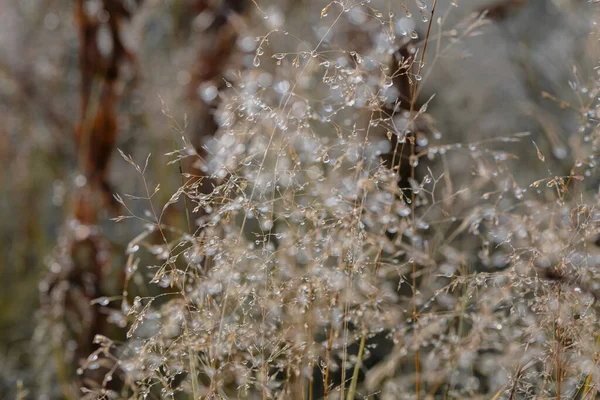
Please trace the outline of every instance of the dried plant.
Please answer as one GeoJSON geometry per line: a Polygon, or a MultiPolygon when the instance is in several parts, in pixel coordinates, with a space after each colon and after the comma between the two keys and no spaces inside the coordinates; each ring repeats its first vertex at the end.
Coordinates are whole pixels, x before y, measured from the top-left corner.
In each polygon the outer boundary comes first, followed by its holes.
{"type": "MultiPolygon", "coordinates": [[[[517,41],[533,61],[511,54],[523,75],[507,73],[531,97],[517,105],[494,101],[498,113],[464,104],[459,97],[477,85],[456,87],[457,93],[443,92],[444,70],[470,57],[469,49],[495,30],[506,37],[513,35],[511,19],[548,7],[566,19],[584,16],[588,47],[597,46],[597,5],[517,0],[487,3],[428,0],[397,1],[173,1],[173,27],[190,44],[178,94],[161,100],[162,113],[179,143],[164,154],[168,161],[123,147],[112,166],[136,174],[127,193],[117,193],[108,183],[109,160],[117,145],[118,101],[124,85],[120,72],[125,61],[135,62],[123,42],[122,23],[135,24],[125,0],[90,1],[105,12],[88,12],[81,0],[74,7],[80,36],[81,112],[75,138],[83,186],[77,193],[71,220],[49,260],[52,279],[42,281],[42,321],[35,334],[41,362],[54,357],[60,388],[44,393],[49,397],[204,399],[595,399],[600,385],[598,297],[600,293],[598,179],[600,84],[595,65],[573,60],[565,83],[550,79],[560,75],[547,64],[541,81],[531,70],[545,61],[531,44],[517,41]],[[114,222],[140,229],[124,248],[123,265],[115,265],[108,234],[100,228],[99,209],[116,203],[114,222]],[[485,119],[509,108],[527,121],[522,131],[511,130],[518,122],[485,119]],[[107,24],[112,42],[110,56],[104,55],[97,37],[101,24],[107,24]],[[475,136],[459,131],[474,124],[475,136]],[[176,176],[178,189],[167,190],[176,176]],[[118,278],[107,278],[116,266],[118,278]]],[[[483,59],[483,80],[493,80],[483,59]]],[[[21,382],[17,395],[28,396],[21,382]]]]}
{"type": "MultiPolygon", "coordinates": [[[[49,272],[40,285],[41,293],[41,321],[36,331],[34,341],[48,353],[40,361],[53,357],[57,369],[56,377],[60,382],[62,395],[66,398],[78,398],[80,386],[99,386],[108,382],[104,377],[106,370],[112,370],[113,366],[110,362],[103,364],[100,370],[78,370],[77,363],[95,349],[94,337],[101,333],[108,333],[106,319],[100,308],[103,301],[97,302],[93,299],[104,296],[107,287],[106,280],[115,280],[111,273],[110,243],[102,234],[98,226],[100,212],[106,208],[116,210],[111,187],[108,180],[108,167],[117,139],[116,103],[118,98],[116,86],[121,82],[119,78],[124,60],[133,61],[133,56],[122,43],[121,28],[123,21],[131,18],[131,10],[122,2],[114,0],[104,0],[100,2],[78,0],[75,5],[74,15],[78,30],[80,43],[80,122],[75,126],[74,133],[80,175],[76,179],[79,187],[74,193],[71,214],[61,233],[59,242],[49,261],[49,272]],[[53,340],[46,342],[47,336],[51,336],[53,340]]],[[[127,321],[109,317],[108,321],[123,328],[127,321]]]]}
{"type": "MultiPolygon", "coordinates": [[[[181,148],[167,154],[175,164],[190,158],[203,174],[183,173],[184,183],[162,207],[155,198],[160,186],[152,187],[143,167],[123,152],[122,156],[139,174],[144,192],[115,197],[128,212],[115,220],[142,220],[146,228],[127,246],[126,287],[120,302],[122,313],[131,323],[124,344],[100,336],[101,349],[91,355],[83,367],[93,367],[100,352],[116,361],[110,376],[117,374],[125,384],[119,393],[99,389],[88,394],[107,396],[179,398],[182,393],[197,398],[482,398],[593,398],[598,380],[596,363],[598,278],[595,245],[600,219],[594,185],[598,136],[596,127],[597,81],[572,85],[582,103],[572,109],[579,116],[581,140],[589,145],[567,171],[560,173],[527,131],[473,142],[444,142],[444,126],[437,127],[427,109],[436,99],[422,97],[420,83],[429,72],[426,60],[442,55],[451,47],[481,34],[488,23],[485,10],[447,29],[434,1],[430,4],[417,0],[419,18],[425,24],[421,35],[404,27],[412,25],[410,8],[388,4],[380,10],[374,2],[331,1],[321,9],[314,38],[300,37],[274,22],[271,30],[258,38],[250,67],[237,74],[226,74],[214,117],[218,128],[199,153],[187,138],[187,123],[177,124],[178,117],[166,112],[182,137],[181,148]],[[529,146],[529,153],[548,170],[548,176],[526,183],[511,169],[511,146],[529,146]],[[193,206],[187,225],[166,225],[164,213],[183,201],[193,206]],[[140,275],[161,288],[160,293],[134,296],[133,277],[140,275]],[[454,177],[450,166],[458,162],[472,176],[454,177]],[[149,210],[143,216],[133,211],[139,201],[149,210]],[[211,191],[202,183],[210,178],[211,191]]],[[[255,4],[254,18],[277,18],[255,4]]]]}

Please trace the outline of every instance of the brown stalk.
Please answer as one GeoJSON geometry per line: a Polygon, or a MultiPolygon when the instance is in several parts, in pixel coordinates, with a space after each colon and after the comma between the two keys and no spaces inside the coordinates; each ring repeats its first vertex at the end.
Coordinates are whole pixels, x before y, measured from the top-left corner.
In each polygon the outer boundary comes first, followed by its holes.
{"type": "MultiPolygon", "coordinates": [[[[428,45],[437,2],[437,0],[434,0],[432,5],[431,14],[429,20],[424,44],[420,61],[417,68],[417,76],[421,77],[421,72],[424,65],[424,59],[428,45]]],[[[413,261],[412,266],[412,279],[413,301],[413,322],[415,325],[415,335],[418,328],[418,313],[416,305],[416,280],[417,266],[416,261],[413,261]]],[[[420,400],[421,384],[420,369],[419,350],[418,343],[415,352],[416,393],[417,400],[420,400]]],[[[413,87],[410,106],[410,116],[413,117],[414,113],[416,98],[418,91],[419,81],[417,80],[413,87]]],[[[411,191],[411,202],[413,226],[414,228],[416,225],[415,214],[415,195],[414,191],[411,191]]],[[[411,148],[411,158],[415,157],[415,136],[413,135],[410,142],[411,148]]],[[[411,164],[411,179],[415,179],[415,167],[411,164]]]]}
{"type": "Polygon", "coordinates": [[[334,324],[331,324],[329,333],[328,338],[326,353],[325,368],[325,372],[323,380],[324,380],[324,400],[328,400],[329,396],[329,377],[330,371],[331,353],[331,349],[333,345],[334,328],[334,324]]]}
{"type": "MultiPolygon", "coordinates": [[[[102,11],[90,16],[85,9],[86,0],[77,0],[74,9],[74,17],[80,40],[79,60],[81,76],[80,102],[81,108],[79,121],[74,129],[74,136],[80,173],[86,178],[73,194],[73,208],[71,212],[76,224],[75,228],[68,230],[60,240],[57,250],[57,261],[61,270],[51,272],[46,279],[47,289],[42,295],[42,304],[51,309],[50,314],[61,315],[53,322],[67,328],[68,334],[77,344],[74,360],[58,360],[60,369],[70,365],[76,366],[80,360],[87,358],[94,348],[93,341],[96,334],[105,333],[107,326],[99,305],[91,304],[92,300],[104,295],[104,281],[110,269],[110,243],[100,234],[95,232],[100,210],[116,208],[108,178],[109,160],[116,146],[117,132],[117,114],[115,109],[118,98],[115,87],[120,77],[120,70],[124,61],[133,61],[133,57],[126,49],[122,42],[120,29],[123,22],[132,16],[122,0],[102,0],[102,11]],[[111,50],[108,54],[99,47],[98,32],[103,25],[107,27],[110,34],[111,50]]],[[[81,379],[76,379],[72,370],[60,379],[70,379],[69,385],[86,386],[93,388],[101,387],[105,370],[101,368],[93,371],[80,371],[81,379]]]]}
{"type": "Polygon", "coordinates": [[[213,14],[213,22],[201,33],[202,37],[198,51],[197,61],[192,68],[192,78],[188,87],[188,97],[196,109],[195,116],[196,121],[192,127],[192,142],[197,150],[201,151],[202,142],[204,138],[214,135],[218,128],[213,115],[218,105],[218,101],[205,101],[200,98],[198,92],[204,85],[212,84],[219,90],[225,86],[224,75],[226,68],[232,61],[239,28],[236,23],[236,18],[244,12],[247,6],[248,0],[225,0],[218,6],[207,0],[200,0],[195,3],[194,11],[198,13],[204,12],[213,14]]]}

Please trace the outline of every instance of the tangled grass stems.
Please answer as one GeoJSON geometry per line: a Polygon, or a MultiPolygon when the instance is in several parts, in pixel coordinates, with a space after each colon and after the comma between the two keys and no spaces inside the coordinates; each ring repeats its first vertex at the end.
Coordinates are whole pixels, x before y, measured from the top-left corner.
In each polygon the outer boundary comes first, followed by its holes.
{"type": "MultiPolygon", "coordinates": [[[[374,4],[332,1],[322,9],[314,39],[291,44],[297,37],[276,26],[258,39],[247,70],[229,78],[214,112],[219,128],[214,138],[207,140],[202,159],[184,137],[182,148],[168,154],[178,166],[189,156],[213,186],[207,194],[198,181],[181,173],[181,186],[159,213],[142,169],[128,155],[123,158],[141,172],[144,196],[118,197],[130,215],[120,217],[146,222],[145,233],[129,245],[130,255],[142,265],[127,283],[149,277],[162,294],[134,297],[134,286],[123,295],[124,313],[131,323],[130,336],[124,344],[112,348],[127,386],[123,392],[139,397],[254,398],[348,399],[380,395],[384,398],[497,398],[562,397],[592,392],[596,358],[588,336],[597,337],[598,325],[595,302],[597,258],[589,248],[598,230],[597,200],[590,189],[595,171],[596,128],[590,117],[581,117],[591,144],[586,163],[534,180],[511,169],[513,147],[527,147],[528,135],[503,133],[492,139],[444,141],[427,109],[436,102],[419,98],[427,57],[438,58],[445,39],[449,48],[485,26],[482,15],[471,16],[449,36],[434,24],[437,2],[433,0],[429,13],[425,2],[417,2],[418,13],[427,24],[422,42],[410,27],[411,17],[379,12],[374,4]],[[371,35],[365,42],[348,43],[348,32],[363,24],[371,35]],[[184,228],[169,225],[164,217],[167,209],[181,213],[184,228]],[[128,202],[147,201],[148,213],[140,218],[128,202]],[[409,87],[401,103],[400,82],[409,87]],[[274,66],[264,60],[271,49],[274,66]]],[[[543,142],[536,136],[530,150],[545,169],[560,171],[543,156],[543,142]]]]}

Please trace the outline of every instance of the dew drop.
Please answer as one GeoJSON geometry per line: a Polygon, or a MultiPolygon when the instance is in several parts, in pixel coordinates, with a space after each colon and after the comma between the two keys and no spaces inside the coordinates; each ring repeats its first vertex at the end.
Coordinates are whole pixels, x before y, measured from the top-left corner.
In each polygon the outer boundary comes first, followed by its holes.
{"type": "Polygon", "coordinates": [[[415,155],[411,155],[409,158],[409,163],[411,166],[412,167],[417,167],[419,163],[419,159],[415,155]]]}

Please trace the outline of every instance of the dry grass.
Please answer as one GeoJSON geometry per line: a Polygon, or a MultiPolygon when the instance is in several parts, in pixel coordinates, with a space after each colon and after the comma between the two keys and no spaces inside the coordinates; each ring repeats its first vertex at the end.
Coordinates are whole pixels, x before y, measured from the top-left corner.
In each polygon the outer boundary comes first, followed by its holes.
{"type": "MultiPolygon", "coordinates": [[[[162,112],[179,144],[163,155],[142,157],[122,151],[113,168],[130,168],[137,177],[131,192],[114,195],[123,214],[112,220],[139,230],[123,251],[123,260],[109,290],[98,282],[115,265],[98,255],[109,246],[106,235],[95,234],[96,217],[69,225],[72,234],[91,228],[75,252],[69,242],[60,243],[49,262],[59,264],[65,279],[46,288],[47,298],[36,340],[54,360],[63,396],[88,398],[317,399],[594,399],[600,380],[597,358],[600,324],[596,310],[600,287],[598,242],[599,228],[597,157],[600,138],[597,123],[599,82],[592,65],[571,69],[568,93],[537,92],[539,106],[523,105],[523,113],[539,124],[527,131],[499,132],[491,137],[464,137],[436,121],[436,115],[460,113],[460,108],[440,111],[432,82],[454,51],[464,54],[474,40],[507,22],[511,15],[537,8],[523,1],[494,4],[490,16],[483,7],[450,21],[462,8],[418,0],[413,4],[374,1],[318,3],[320,7],[256,2],[244,8],[198,2],[196,20],[219,45],[213,61],[196,61],[197,71],[183,79],[187,97],[197,89],[198,119],[170,109],[171,100],[162,100],[162,112]],[[576,121],[567,134],[541,114],[558,107],[576,121]],[[179,188],[165,195],[158,181],[182,182],[179,188]],[[79,343],[69,354],[67,338],[79,343]]],[[[590,25],[595,19],[596,7],[586,7],[590,25]]],[[[111,147],[117,141],[110,123],[111,147]]]]}

